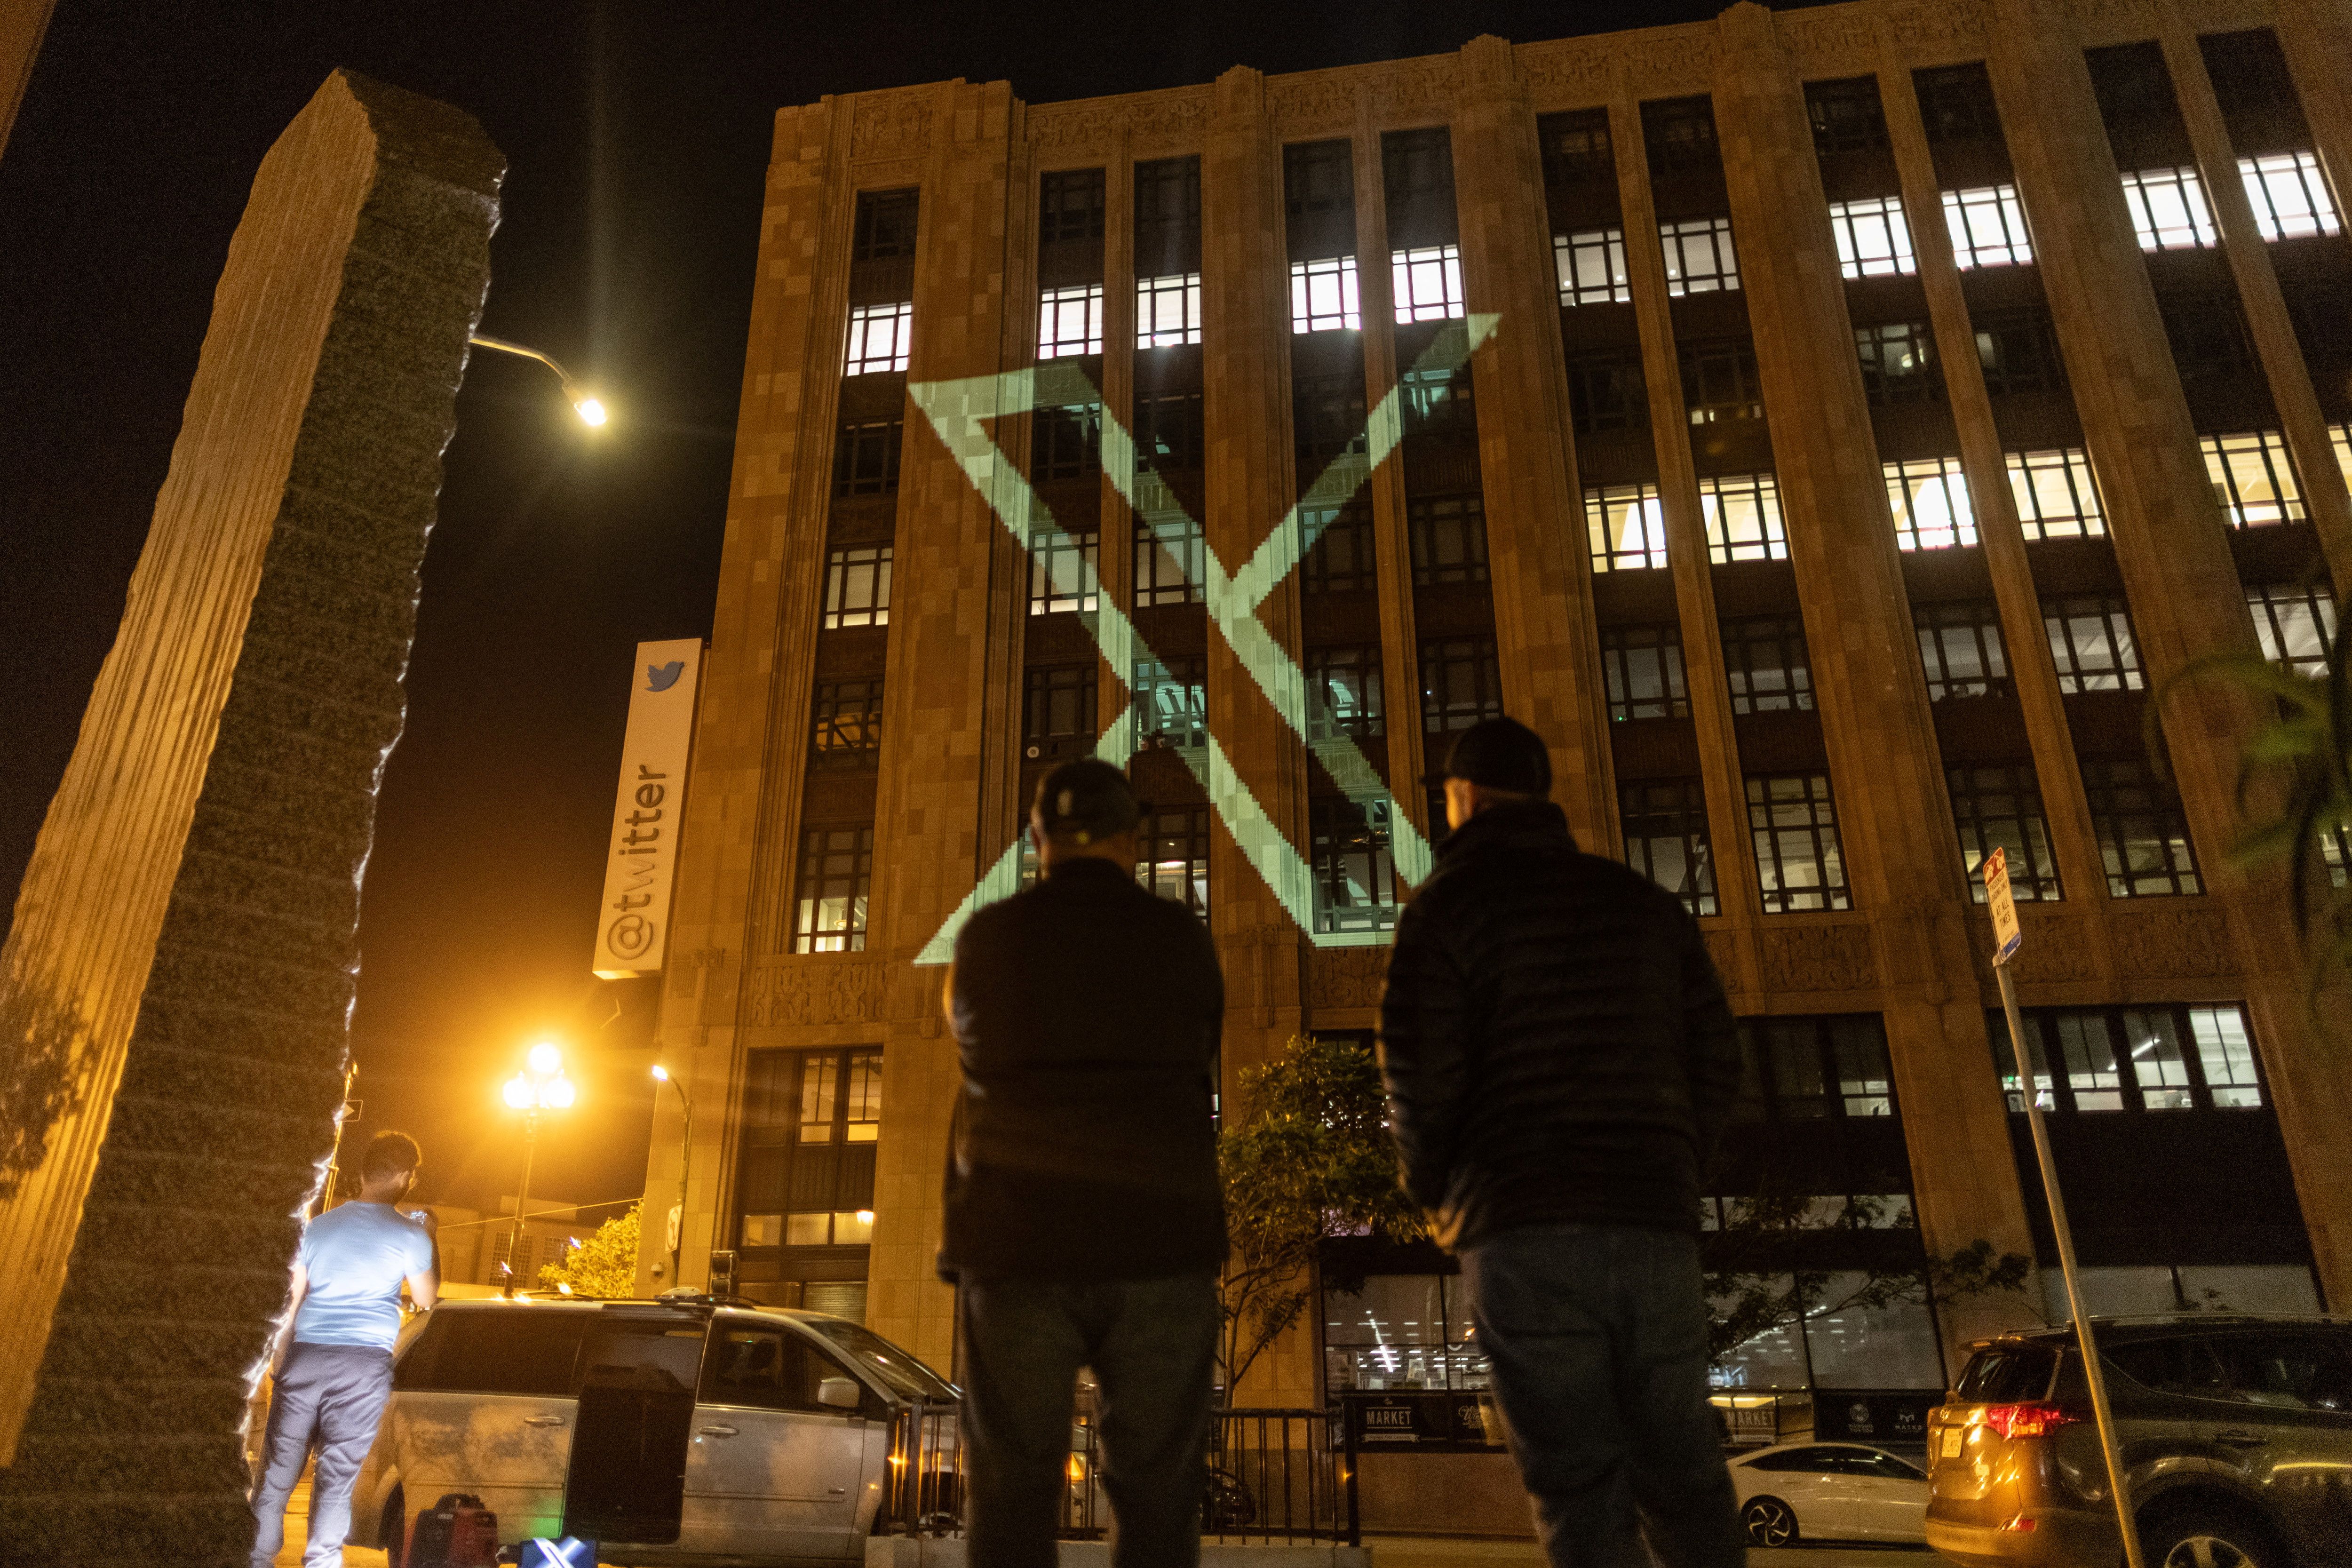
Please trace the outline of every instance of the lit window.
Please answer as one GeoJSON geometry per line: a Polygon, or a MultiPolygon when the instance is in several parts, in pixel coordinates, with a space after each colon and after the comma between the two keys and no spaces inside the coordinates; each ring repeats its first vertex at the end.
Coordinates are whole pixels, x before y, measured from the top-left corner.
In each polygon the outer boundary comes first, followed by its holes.
{"type": "Polygon", "coordinates": [[[2330,440],[2341,475],[2348,488],[2352,488],[2352,424],[2338,423],[2328,427],[2330,440]]]}
{"type": "Polygon", "coordinates": [[[1073,534],[1058,531],[1031,542],[1030,611],[1033,615],[1095,612],[1097,606],[1097,538],[1095,533],[1073,534]]]}
{"type": "Polygon", "coordinates": [[[2199,894],[2202,889],[2178,793],[2141,758],[2084,759],[2082,765],[2085,795],[2111,896],[2117,898],[2199,894]]]}
{"type": "Polygon", "coordinates": [[[810,767],[818,771],[874,769],[878,761],[883,689],[882,678],[818,682],[814,694],[810,767]]]}
{"type": "Polygon", "coordinates": [[[1848,279],[1915,273],[1916,267],[1910,233],[1901,200],[1896,195],[1830,204],[1829,216],[1838,252],[1842,277],[1848,279]]]}
{"type": "Polygon", "coordinates": [[[1811,710],[1814,706],[1808,650],[1801,617],[1792,615],[1764,615],[1723,618],[1719,626],[1732,708],[1735,714],[1811,710]]]}
{"type": "Polygon", "coordinates": [[[1339,330],[1360,330],[1359,279],[1356,258],[1346,256],[1290,264],[1293,331],[1306,333],[1339,330]]]}
{"type": "Polygon", "coordinates": [[[2189,1008],[2190,1027],[2203,1075],[2215,1108],[2257,1108],[2263,1104],[2258,1068],[2242,1010],[2234,1006],[2189,1008]]]}
{"type": "Polygon", "coordinates": [[[1378,645],[1357,646],[1307,648],[1304,657],[1307,691],[1307,740],[1314,742],[1375,739],[1385,732],[1381,650],[1378,645]]]}
{"type": "Polygon", "coordinates": [[[2333,591],[2325,584],[2304,585],[2271,584],[2247,586],[2245,593],[2263,657],[2291,675],[2315,679],[2326,673],[2328,652],[2338,623],[2333,591]]]}
{"type": "Polygon", "coordinates": [[[1774,473],[1700,477],[1698,487],[1711,563],[1721,564],[1744,560],[1786,559],[1788,552],[1786,531],[1774,473]]]}
{"type": "Polygon", "coordinates": [[[2011,686],[1997,608],[1990,600],[1915,602],[1913,615],[1930,702],[2009,693],[2011,686]]]}
{"type": "Polygon", "coordinates": [[[1661,569],[1668,565],[1660,496],[1655,483],[1641,483],[1586,489],[1584,495],[1593,571],[1661,569]]]}
{"type": "Polygon", "coordinates": [[[1745,782],[1752,841],[1758,863],[1764,913],[1772,914],[1851,908],[1851,901],[1829,783],[1824,774],[1749,775],[1745,782]]]}
{"type": "Polygon", "coordinates": [[[824,630],[878,626],[887,624],[891,585],[893,546],[883,545],[838,548],[829,552],[821,625],[824,630]]]}
{"type": "Polygon", "coordinates": [[[1139,834],[1141,857],[1138,868],[1138,883],[1159,897],[1181,902],[1202,920],[1207,920],[1211,837],[1210,807],[1203,805],[1155,810],[1146,813],[1139,834]]]}
{"type": "Polygon", "coordinates": [[[1710,916],[1720,913],[1712,868],[1711,847],[1702,785],[1696,778],[1627,781],[1619,784],[1619,805],[1627,864],[1677,897],[1693,915],[1710,916]]]}
{"type": "Polygon", "coordinates": [[[1888,462],[1882,465],[1900,548],[1906,551],[1943,549],[1977,544],[1978,534],[1966,482],[1958,457],[1888,462]]]}
{"type": "Polygon", "coordinates": [[[2189,1067],[2182,1045],[2177,1016],[2173,1009],[2124,1009],[2120,1016],[2135,1087],[2139,1089],[2143,1108],[2151,1110],[2195,1109],[2197,1105],[2189,1067]]]}
{"type": "Polygon", "coordinates": [[[2030,541],[2065,537],[2104,535],[2105,529],[2098,489],[2086,451],[2079,447],[2006,453],[2006,463],[2011,488],[2025,538],[2030,541]]]}
{"type": "Polygon", "coordinates": [[[1138,348],[1146,349],[1202,343],[1202,285],[1200,272],[1139,279],[1137,306],[1138,348]]]}
{"type": "Polygon", "coordinates": [[[2246,528],[2303,520],[2306,514],[2292,461],[2280,431],[2268,430],[2200,437],[2210,480],[2229,527],[2246,528]]]}
{"type": "Polygon", "coordinates": [[[1654,718],[1688,718],[1689,711],[1679,626],[1670,623],[1611,626],[1601,629],[1599,641],[1611,720],[1616,721],[1654,718]]]}
{"type": "Polygon", "coordinates": [[[2062,694],[2143,689],[2145,679],[2126,601],[2115,596],[2078,596],[2043,599],[2041,606],[2062,694]]]}
{"type": "Polygon", "coordinates": [[[1137,661],[1130,684],[1138,750],[1176,749],[1186,750],[1206,744],[1205,686],[1202,659],[1196,657],[1137,661]]]}
{"type": "Polygon", "coordinates": [[[1392,283],[1396,321],[1399,324],[1462,317],[1465,313],[1462,276],[1458,245],[1447,244],[1396,250],[1392,255],[1392,283]]]}
{"type": "Polygon", "coordinates": [[[1103,353],[1104,289],[1100,283],[1045,289],[1041,299],[1038,357],[1041,361],[1103,353]]]}
{"type": "Polygon", "coordinates": [[[1181,511],[1136,520],[1133,553],[1134,604],[1138,606],[1204,603],[1204,540],[1202,523],[1181,511]]]}
{"type": "Polygon", "coordinates": [[[1668,221],[1659,225],[1669,296],[1738,289],[1740,284],[1728,216],[1668,221]]]}
{"type": "Polygon", "coordinates": [[[2239,160],[2239,167],[2260,236],[2265,241],[2322,235],[2333,236],[2340,232],[2337,214],[2315,153],[2302,151],[2239,160]]]}
{"type": "Polygon", "coordinates": [[[1391,803],[1387,800],[1322,799],[1313,802],[1310,812],[1317,931],[1321,932],[1383,931],[1392,928],[1396,915],[1396,889],[1390,838],[1391,803]]]}
{"type": "Polygon", "coordinates": [[[1421,645],[1420,661],[1424,732],[1433,735],[1468,729],[1480,721],[1503,716],[1503,700],[1496,640],[1492,637],[1433,640],[1421,645]]]}
{"type": "Polygon", "coordinates": [[[1554,247],[1560,300],[1563,306],[1631,302],[1624,237],[1621,226],[1554,236],[1554,247]]]}
{"type": "Polygon", "coordinates": [[[1941,197],[1957,268],[2030,264],[2033,259],[2022,207],[2014,185],[2005,183],[1995,185],[1943,191],[1941,197]]]}
{"type": "Polygon", "coordinates": [[[793,952],[803,953],[854,952],[864,950],[872,867],[873,830],[870,826],[811,828],[803,832],[795,913],[793,952]]]}
{"type": "Polygon", "coordinates": [[[2018,900],[2053,901],[2061,897],[2055,861],[2049,842],[2045,815],[2033,767],[2030,763],[1959,767],[1948,770],[1948,784],[1963,858],[1964,873],[1975,902],[1985,903],[1988,896],[1981,879],[1981,863],[1996,848],[2004,852],[2013,896],[2018,900]]]}
{"type": "Polygon", "coordinates": [[[2219,237],[2197,171],[2190,166],[2129,172],[2121,178],[2140,249],[2150,251],[2210,247],[2219,237]]]}
{"type": "Polygon", "coordinates": [[[851,307],[849,314],[845,374],[851,375],[906,371],[908,367],[912,302],[888,304],[851,307]]]}

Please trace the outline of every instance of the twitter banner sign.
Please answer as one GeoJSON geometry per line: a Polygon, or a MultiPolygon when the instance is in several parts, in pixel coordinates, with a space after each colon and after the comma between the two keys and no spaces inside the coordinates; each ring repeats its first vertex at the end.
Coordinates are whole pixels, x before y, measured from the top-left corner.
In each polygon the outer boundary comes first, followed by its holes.
{"type": "Polygon", "coordinates": [[[702,646],[698,638],[638,644],[593,969],[599,978],[619,979],[656,973],[664,968],[679,831],[694,724],[702,646]]]}

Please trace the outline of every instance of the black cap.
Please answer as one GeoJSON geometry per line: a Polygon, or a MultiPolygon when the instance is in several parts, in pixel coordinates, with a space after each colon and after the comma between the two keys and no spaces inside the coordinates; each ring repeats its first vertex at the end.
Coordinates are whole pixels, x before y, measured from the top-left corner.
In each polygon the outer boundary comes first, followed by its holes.
{"type": "Polygon", "coordinates": [[[1552,778],[1550,761],[1545,742],[1535,731],[1509,717],[1499,717],[1480,721],[1460,733],[1445,763],[1444,774],[1487,788],[1535,796],[1548,796],[1552,778]]]}
{"type": "Polygon", "coordinates": [[[1047,837],[1074,839],[1082,846],[1133,829],[1141,816],[1140,806],[1124,773],[1097,758],[1087,758],[1058,764],[1041,781],[1032,811],[1033,821],[1047,837]]]}

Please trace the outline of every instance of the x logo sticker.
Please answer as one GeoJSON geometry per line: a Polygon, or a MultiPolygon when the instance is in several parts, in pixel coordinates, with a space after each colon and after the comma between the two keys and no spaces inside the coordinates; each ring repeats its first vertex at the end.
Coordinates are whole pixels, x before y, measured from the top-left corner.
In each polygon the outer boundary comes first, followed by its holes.
{"type": "MultiPolygon", "coordinates": [[[[1396,449],[1402,437],[1400,390],[1391,386],[1367,416],[1365,457],[1336,459],[1236,572],[1230,572],[1203,541],[1203,594],[1210,619],[1284,721],[1307,742],[1307,680],[1297,663],[1256,616],[1258,608],[1300,563],[1325,519],[1396,449]],[[1301,516],[1309,502],[1317,509],[1312,524],[1301,516]],[[1358,467],[1350,481],[1341,465],[1358,467]]],[[[1075,553],[1081,541],[1065,531],[989,430],[991,423],[1037,409],[1100,404],[1100,394],[1073,364],[1051,364],[971,378],[910,384],[909,395],[974,487],[1035,563],[1050,562],[1057,550],[1075,553]]],[[[1178,748],[1233,837],[1290,915],[1318,946],[1375,945],[1384,939],[1379,931],[1319,932],[1315,930],[1313,869],[1242,781],[1214,732],[1207,732],[1205,748],[1178,748]]],[[[1410,884],[1426,878],[1432,851],[1350,736],[1307,743],[1355,799],[1388,806],[1394,869],[1410,884]]],[[[1125,686],[1131,687],[1137,658],[1157,660],[1126,613],[1101,592],[1097,569],[1079,552],[1078,602],[1097,606],[1081,614],[1103,658],[1125,686]]],[[[949,963],[958,931],[975,910],[1019,890],[1022,841],[1018,835],[919,954],[918,964],[949,963]]],[[[1170,531],[1189,531],[1194,521],[1181,510],[1139,503],[1132,433],[1106,407],[1102,414],[1102,467],[1138,516],[1169,519],[1170,531]]],[[[1478,313],[1442,331],[1412,366],[1415,372],[1459,368],[1493,331],[1499,317],[1478,313]]],[[[1094,754],[1123,770],[1135,748],[1134,706],[1129,701],[1100,736],[1094,754]]]]}

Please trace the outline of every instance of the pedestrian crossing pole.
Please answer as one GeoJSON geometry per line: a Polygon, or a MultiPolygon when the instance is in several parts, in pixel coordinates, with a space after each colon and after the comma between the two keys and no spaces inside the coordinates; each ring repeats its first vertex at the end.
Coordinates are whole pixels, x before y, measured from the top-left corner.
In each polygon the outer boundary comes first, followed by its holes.
{"type": "Polygon", "coordinates": [[[1983,860],[1982,870],[1996,941],[1993,963],[2021,1083],[2021,1088],[2109,1482],[2127,1568],[2145,1568],[2128,1497],[2126,1472],[2121,1456],[2091,1320],[2084,1301],[2073,1239],[2047,1130],[2039,1102],[2041,1077],[2038,1055],[2024,1028],[2009,963],[2021,947],[2021,936],[2006,866],[2005,849],[1996,848],[1983,860]]]}

